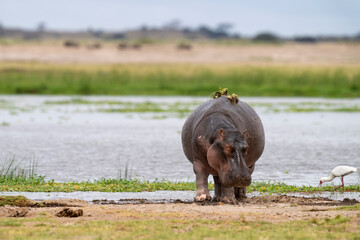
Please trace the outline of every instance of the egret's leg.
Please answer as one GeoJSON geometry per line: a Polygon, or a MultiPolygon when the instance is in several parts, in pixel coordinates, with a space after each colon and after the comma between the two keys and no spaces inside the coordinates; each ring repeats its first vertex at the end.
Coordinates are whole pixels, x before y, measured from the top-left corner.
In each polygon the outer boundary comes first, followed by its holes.
{"type": "Polygon", "coordinates": [[[340,177],[342,183],[343,184],[339,186],[334,188],[334,190],[338,189],[338,188],[342,187],[342,188],[344,192],[344,184],[343,179],[344,178],[340,177]]]}

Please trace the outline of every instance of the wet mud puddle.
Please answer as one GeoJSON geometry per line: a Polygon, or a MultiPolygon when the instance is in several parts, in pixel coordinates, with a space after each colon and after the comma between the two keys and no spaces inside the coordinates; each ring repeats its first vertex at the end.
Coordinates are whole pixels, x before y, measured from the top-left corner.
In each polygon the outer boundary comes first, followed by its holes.
{"type": "MultiPolygon", "coordinates": [[[[54,199],[77,199],[86,201],[95,204],[115,204],[119,205],[124,204],[154,204],[177,203],[193,203],[193,199],[195,195],[195,191],[157,191],[153,192],[120,192],[116,193],[104,192],[72,192],[68,193],[64,192],[54,192],[50,193],[42,192],[2,192],[2,195],[11,196],[18,195],[22,195],[30,199],[40,201],[54,199]]],[[[360,192],[326,192],[306,194],[304,193],[289,193],[285,195],[264,195],[257,192],[247,193],[248,198],[240,201],[240,204],[259,203],[277,203],[283,201],[290,201],[287,203],[292,203],[291,201],[295,201],[294,204],[302,204],[311,203],[316,200],[317,202],[321,201],[332,202],[332,204],[342,205],[359,203],[360,199],[360,192]]],[[[213,204],[217,205],[219,203],[205,203],[209,205],[213,204]]],[[[211,196],[215,193],[211,192],[211,196]]]]}

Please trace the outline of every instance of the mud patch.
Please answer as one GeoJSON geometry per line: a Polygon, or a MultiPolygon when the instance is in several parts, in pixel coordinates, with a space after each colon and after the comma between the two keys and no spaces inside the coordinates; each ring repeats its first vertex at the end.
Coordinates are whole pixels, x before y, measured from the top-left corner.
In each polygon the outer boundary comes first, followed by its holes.
{"type": "Polygon", "coordinates": [[[41,216],[55,217],[62,223],[75,223],[80,216],[82,221],[92,221],[96,220],[117,221],[140,220],[183,220],[196,219],[230,221],[263,221],[275,223],[296,220],[307,220],[325,218],[333,218],[339,215],[352,218],[360,215],[360,209],[356,208],[351,208],[351,212],[347,206],[357,205],[359,201],[348,199],[342,201],[320,198],[311,198],[291,196],[258,196],[242,200],[238,205],[232,205],[208,202],[202,203],[195,203],[191,201],[186,202],[177,200],[160,199],[156,200],[142,199],[120,199],[115,201],[103,199],[90,203],[84,201],[73,199],[51,200],[43,201],[42,207],[35,206],[29,207],[27,213],[22,215],[21,211],[26,208],[4,206],[0,208],[0,217],[22,217],[31,218],[41,216]],[[77,205],[82,207],[68,207],[77,205]],[[345,209],[337,207],[342,205],[345,209]],[[9,209],[13,210],[11,216],[9,209]]]}
{"type": "Polygon", "coordinates": [[[58,199],[56,200],[45,200],[38,202],[33,206],[35,207],[79,207],[89,204],[86,201],[77,199],[58,199]]]}
{"type": "Polygon", "coordinates": [[[131,204],[160,204],[173,203],[177,203],[190,204],[194,202],[192,201],[190,201],[178,199],[149,199],[135,198],[131,198],[129,199],[109,200],[105,199],[97,200],[90,201],[92,202],[90,203],[107,205],[112,204],[116,205],[131,204]]]}
{"type": "Polygon", "coordinates": [[[0,208],[0,216],[11,217],[25,217],[28,213],[30,209],[31,208],[23,207],[14,207],[7,206],[0,208]]]}
{"type": "Polygon", "coordinates": [[[333,200],[328,198],[316,198],[298,197],[292,196],[283,195],[279,196],[263,196],[255,197],[248,199],[245,200],[246,203],[253,204],[259,204],[280,203],[289,203],[295,205],[302,205],[323,206],[344,206],[353,205],[358,203],[358,201],[354,199],[350,199],[346,198],[342,201],[333,200]]]}
{"type": "MultiPolygon", "coordinates": [[[[293,206],[301,205],[304,206],[350,206],[359,203],[356,199],[352,199],[346,198],[342,201],[319,197],[315,198],[303,197],[292,196],[282,195],[273,195],[269,196],[258,196],[249,198],[245,198],[239,201],[239,206],[254,205],[260,205],[283,204],[290,204],[293,206]]],[[[130,199],[108,200],[107,199],[97,200],[93,200],[91,203],[95,204],[108,205],[140,204],[167,204],[171,203],[178,204],[195,204],[201,206],[211,206],[224,205],[224,203],[207,201],[203,202],[195,202],[191,200],[169,199],[150,199],[132,198],[130,199]]]]}
{"type": "Polygon", "coordinates": [[[59,217],[78,217],[83,216],[83,211],[82,209],[78,209],[64,208],[64,209],[57,213],[56,216],[59,217]]]}

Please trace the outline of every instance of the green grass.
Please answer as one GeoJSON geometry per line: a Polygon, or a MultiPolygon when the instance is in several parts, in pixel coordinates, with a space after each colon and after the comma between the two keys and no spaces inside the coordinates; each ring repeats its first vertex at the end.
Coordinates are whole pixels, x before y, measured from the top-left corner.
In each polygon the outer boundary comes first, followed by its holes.
{"type": "Polygon", "coordinates": [[[181,95],[208,96],[217,89],[225,86],[240,96],[305,96],[328,97],[360,97],[360,68],[356,66],[315,66],[275,65],[245,65],[225,63],[221,64],[128,64],[108,65],[61,65],[34,63],[0,63],[0,94],[43,94],[114,95],[181,95]]]}
{"type": "Polygon", "coordinates": [[[351,211],[360,210],[360,204],[355,204],[357,205],[348,206],[344,206],[338,207],[334,210],[339,210],[343,211],[343,210],[347,211],[351,211]]]}
{"type": "MultiPolygon", "coordinates": [[[[330,191],[330,192],[334,191],[334,186],[332,185],[320,186],[322,187],[304,186],[306,185],[301,186],[289,185],[282,182],[262,181],[258,181],[260,182],[254,182],[248,187],[247,188],[247,192],[258,191],[262,193],[271,194],[280,194],[294,192],[310,193],[326,191],[330,191]]],[[[349,185],[344,187],[345,191],[351,191],[360,192],[360,185],[349,185]]],[[[335,191],[343,191],[340,188],[335,191]]]]}
{"type": "MultiPolygon", "coordinates": [[[[180,182],[163,180],[159,181],[147,181],[135,179],[103,179],[90,181],[74,182],[56,182],[52,180],[46,181],[43,176],[26,179],[12,179],[0,178],[0,191],[14,191],[37,192],[62,192],[85,191],[116,192],[139,192],[146,191],[169,190],[177,190],[181,191],[186,190],[196,191],[196,186],[195,182],[180,182]]],[[[330,185],[324,186],[319,188],[310,186],[300,186],[289,185],[279,182],[253,182],[247,189],[248,192],[257,191],[264,194],[283,194],[291,192],[302,192],[311,193],[320,191],[333,191],[334,186],[330,185]]],[[[351,191],[360,192],[360,185],[350,185],[345,187],[345,191],[351,191]]],[[[213,190],[214,186],[212,182],[209,185],[209,189],[213,190]]],[[[341,191],[339,188],[337,191],[341,191]]]]}
{"type": "Polygon", "coordinates": [[[7,205],[12,206],[16,206],[21,207],[28,206],[29,201],[26,197],[19,195],[21,196],[0,196],[0,206],[4,206],[7,205]]]}
{"type": "MultiPolygon", "coordinates": [[[[137,220],[129,220],[123,219],[115,221],[103,220],[97,220],[89,221],[82,220],[70,222],[64,222],[50,216],[46,217],[42,217],[18,219],[0,218],[0,238],[3,239],[281,239],[359,239],[359,232],[357,226],[360,217],[348,218],[340,216],[330,219],[329,218],[300,221],[292,221],[281,223],[272,223],[260,221],[251,222],[247,221],[190,219],[166,218],[170,219],[150,219],[146,213],[136,212],[137,216],[137,220]]],[[[157,218],[159,214],[153,214],[157,218]]]]}

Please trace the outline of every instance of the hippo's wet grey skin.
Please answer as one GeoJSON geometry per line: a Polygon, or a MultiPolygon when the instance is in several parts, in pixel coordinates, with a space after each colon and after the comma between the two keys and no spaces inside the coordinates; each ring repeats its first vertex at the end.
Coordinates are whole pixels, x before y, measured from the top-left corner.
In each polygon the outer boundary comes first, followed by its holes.
{"type": "Polygon", "coordinates": [[[228,203],[236,203],[239,198],[246,197],[246,186],[249,186],[251,182],[251,175],[254,171],[255,163],[261,155],[264,149],[264,132],[262,122],[254,110],[247,104],[241,101],[237,104],[232,104],[227,97],[224,96],[219,98],[210,100],[201,105],[189,116],[184,125],[182,131],[182,143],[184,152],[189,161],[192,162],[196,177],[197,193],[194,201],[205,201],[211,199],[208,187],[208,176],[213,174],[215,186],[215,194],[212,200],[228,203]]]}

